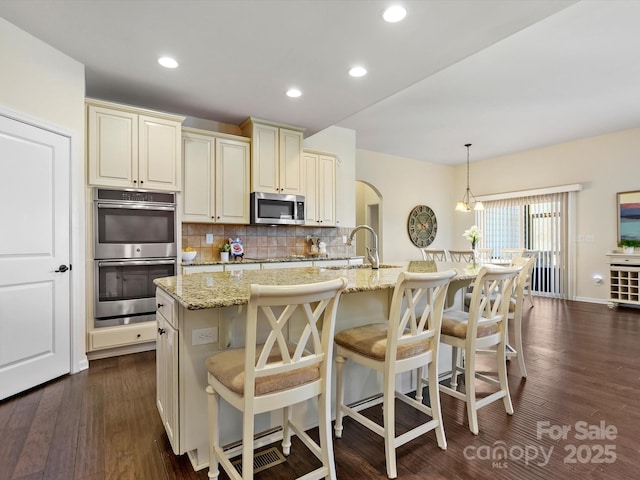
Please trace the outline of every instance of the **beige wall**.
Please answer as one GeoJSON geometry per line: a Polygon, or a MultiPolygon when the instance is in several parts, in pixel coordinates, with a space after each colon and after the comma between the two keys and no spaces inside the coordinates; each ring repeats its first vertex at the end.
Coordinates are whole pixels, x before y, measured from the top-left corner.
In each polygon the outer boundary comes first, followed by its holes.
{"type": "MultiPolygon", "coordinates": [[[[576,193],[576,235],[593,236],[593,242],[576,242],[576,297],[583,300],[604,301],[608,299],[608,269],[605,253],[617,248],[617,219],[616,192],[640,189],[640,129],[632,129],[614,133],[473,163],[471,167],[471,184],[474,195],[482,195],[578,183],[583,184],[583,191],[576,193]],[[600,287],[594,284],[593,277],[596,273],[602,275],[606,280],[600,287]]],[[[462,166],[456,168],[456,191],[464,191],[465,170],[462,166]]],[[[464,244],[462,232],[470,223],[458,220],[453,236],[464,244]]],[[[468,214],[469,222],[473,222],[473,214],[468,214]]]]}
{"type": "Polygon", "coordinates": [[[84,130],[84,102],[85,94],[84,65],[65,55],[0,18],[0,63],[2,70],[0,77],[0,107],[7,114],[29,121],[63,131],[72,137],[72,166],[71,170],[72,200],[72,230],[71,261],[74,266],[72,280],[72,336],[72,371],[77,371],[88,366],[85,354],[85,277],[84,273],[85,255],[85,205],[84,130]]]}
{"type": "Polygon", "coordinates": [[[407,231],[407,218],[414,206],[421,204],[428,205],[434,212],[438,220],[438,232],[432,248],[448,248],[452,242],[451,236],[453,231],[452,218],[455,197],[452,187],[454,183],[454,169],[448,166],[415,160],[359,149],[356,153],[356,174],[357,180],[365,182],[372,186],[382,195],[382,217],[381,234],[383,238],[382,249],[380,253],[381,260],[386,263],[422,258],[420,253],[410,240],[407,231]]]}
{"type": "MultiPolygon", "coordinates": [[[[576,300],[604,302],[608,299],[608,269],[605,253],[616,248],[617,230],[616,192],[640,189],[640,129],[633,129],[472,163],[471,168],[471,189],[476,196],[578,183],[584,188],[576,194],[575,235],[593,236],[593,242],[576,242],[576,300]],[[594,284],[593,275],[602,275],[606,282],[599,286],[594,284]]],[[[455,202],[463,195],[466,184],[466,165],[451,167],[361,150],[357,150],[356,179],[368,182],[381,192],[383,199],[383,232],[385,239],[383,249],[384,261],[388,262],[419,258],[406,233],[406,219],[412,207],[418,204],[428,204],[436,213],[438,220],[438,234],[432,247],[457,248],[468,248],[468,243],[462,236],[463,231],[474,223],[474,214],[454,212],[455,202]]]]}

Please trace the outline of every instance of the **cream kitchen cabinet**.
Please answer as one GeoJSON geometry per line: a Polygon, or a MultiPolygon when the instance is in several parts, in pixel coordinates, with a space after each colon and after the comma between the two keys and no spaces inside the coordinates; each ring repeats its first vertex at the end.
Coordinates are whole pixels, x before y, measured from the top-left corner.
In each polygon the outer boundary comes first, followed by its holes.
{"type": "Polygon", "coordinates": [[[178,388],[178,352],[179,342],[177,327],[178,312],[176,301],[158,288],[156,294],[157,311],[156,316],[157,325],[156,356],[156,402],[161,419],[174,453],[178,454],[180,450],[178,432],[179,425],[178,408],[178,399],[176,395],[178,388]]]}
{"type": "Polygon", "coordinates": [[[152,342],[155,340],[155,322],[149,321],[129,325],[105,327],[94,329],[89,332],[89,351],[93,352],[101,350],[119,347],[124,347],[152,342]]]}
{"type": "Polygon", "coordinates": [[[96,186],[173,191],[179,191],[181,186],[180,175],[181,167],[180,139],[182,122],[184,117],[90,99],[87,103],[87,121],[88,131],[87,148],[89,179],[89,184],[96,186]]]}
{"type": "Polygon", "coordinates": [[[219,264],[211,264],[207,265],[182,265],[182,274],[186,275],[198,273],[205,273],[220,272],[224,271],[223,265],[219,264]]]}
{"type": "Polygon", "coordinates": [[[302,156],[303,129],[296,127],[266,121],[250,117],[241,126],[244,135],[250,137],[252,142],[251,183],[251,191],[260,192],[305,195],[306,178],[305,167],[302,156]]]}
{"type": "Polygon", "coordinates": [[[303,155],[306,168],[306,210],[305,225],[328,226],[336,226],[336,159],[335,155],[328,154],[309,150],[304,150],[303,155]]]}
{"type": "Polygon", "coordinates": [[[186,222],[248,224],[250,219],[249,193],[250,159],[250,139],[241,137],[185,128],[182,135],[183,177],[183,213],[182,220],[186,222]]]}

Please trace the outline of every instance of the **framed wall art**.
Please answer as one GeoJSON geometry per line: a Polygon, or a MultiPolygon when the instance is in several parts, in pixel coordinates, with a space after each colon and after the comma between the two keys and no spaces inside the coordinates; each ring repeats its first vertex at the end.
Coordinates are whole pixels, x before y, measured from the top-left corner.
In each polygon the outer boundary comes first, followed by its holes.
{"type": "Polygon", "coordinates": [[[627,192],[621,192],[617,193],[618,218],[618,243],[627,240],[632,240],[640,243],[640,191],[629,191],[627,192]]]}

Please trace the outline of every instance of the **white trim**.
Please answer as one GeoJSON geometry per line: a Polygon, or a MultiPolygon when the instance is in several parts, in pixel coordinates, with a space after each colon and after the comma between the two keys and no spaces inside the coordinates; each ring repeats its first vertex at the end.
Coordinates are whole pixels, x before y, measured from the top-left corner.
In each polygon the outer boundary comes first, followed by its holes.
{"type": "Polygon", "coordinates": [[[588,303],[592,303],[606,305],[609,303],[609,300],[605,300],[597,298],[589,297],[576,297],[575,296],[574,301],[588,303]]]}
{"type": "Polygon", "coordinates": [[[569,185],[564,185],[535,189],[501,193],[475,196],[478,201],[491,201],[509,199],[515,198],[549,194],[582,191],[582,184],[571,184],[569,185]]]}

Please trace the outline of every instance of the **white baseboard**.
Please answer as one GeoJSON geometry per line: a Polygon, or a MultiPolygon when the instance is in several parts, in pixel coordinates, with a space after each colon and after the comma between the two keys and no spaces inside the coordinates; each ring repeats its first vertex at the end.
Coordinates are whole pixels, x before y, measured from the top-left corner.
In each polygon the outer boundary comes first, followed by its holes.
{"type": "Polygon", "coordinates": [[[572,300],[576,301],[590,303],[602,304],[606,305],[610,302],[607,300],[595,298],[587,297],[576,297],[572,300]]]}

